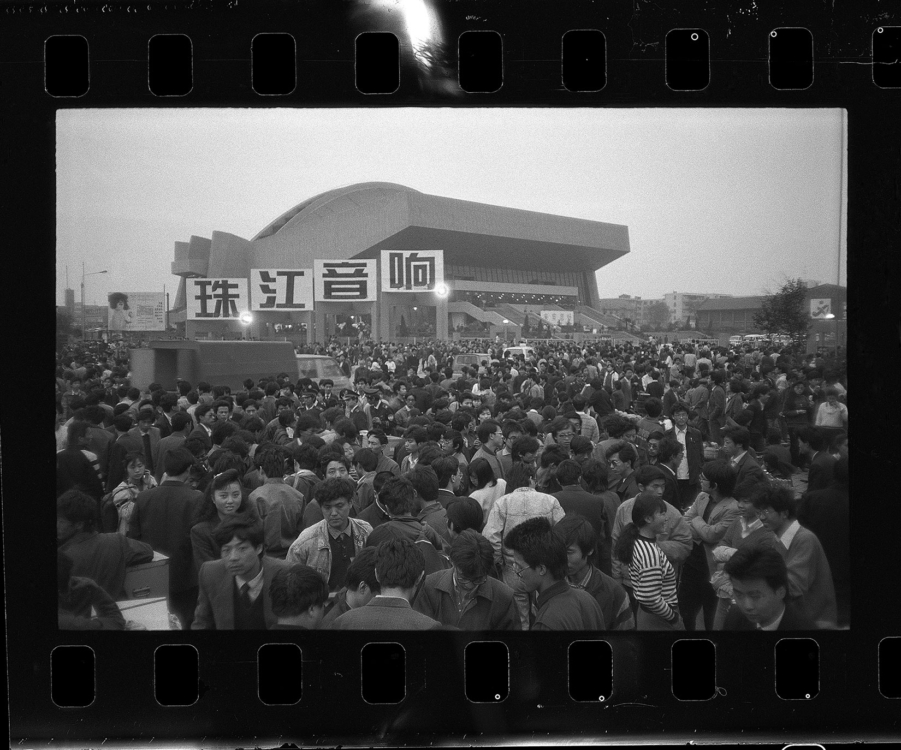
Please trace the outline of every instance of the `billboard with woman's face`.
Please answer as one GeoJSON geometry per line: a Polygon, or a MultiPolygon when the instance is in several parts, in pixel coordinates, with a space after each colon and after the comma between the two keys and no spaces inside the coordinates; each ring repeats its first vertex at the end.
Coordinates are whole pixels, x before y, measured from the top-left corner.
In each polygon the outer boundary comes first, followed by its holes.
{"type": "Polygon", "coordinates": [[[113,292],[108,294],[108,331],[113,332],[140,331],[163,331],[165,327],[165,293],[158,293],[113,292]]]}

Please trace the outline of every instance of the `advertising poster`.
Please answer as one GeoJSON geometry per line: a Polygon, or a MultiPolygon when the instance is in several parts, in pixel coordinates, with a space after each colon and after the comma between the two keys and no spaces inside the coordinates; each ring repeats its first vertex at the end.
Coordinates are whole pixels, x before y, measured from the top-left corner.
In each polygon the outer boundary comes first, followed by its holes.
{"type": "Polygon", "coordinates": [[[122,292],[116,291],[108,294],[108,312],[107,327],[109,332],[148,331],[163,331],[165,327],[165,294],[161,292],[122,292]]]}

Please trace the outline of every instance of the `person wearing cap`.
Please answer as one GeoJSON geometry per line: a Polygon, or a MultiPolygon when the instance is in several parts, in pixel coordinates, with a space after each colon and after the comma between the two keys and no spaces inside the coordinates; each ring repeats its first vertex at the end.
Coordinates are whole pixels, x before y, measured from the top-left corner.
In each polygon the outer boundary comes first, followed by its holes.
{"type": "Polygon", "coordinates": [[[383,391],[378,387],[370,387],[364,389],[364,395],[366,402],[364,409],[368,414],[370,425],[369,430],[379,429],[384,430],[392,429],[394,422],[394,413],[383,395],[383,391]]]}
{"type": "Polygon", "coordinates": [[[300,400],[301,404],[299,408],[299,414],[309,414],[319,418],[324,408],[317,400],[317,393],[311,389],[301,391],[300,400]]]}
{"type": "Polygon", "coordinates": [[[358,430],[370,430],[372,427],[369,415],[365,407],[360,401],[359,394],[355,391],[351,389],[342,389],[341,396],[345,406],[345,416],[352,421],[358,430]]]}

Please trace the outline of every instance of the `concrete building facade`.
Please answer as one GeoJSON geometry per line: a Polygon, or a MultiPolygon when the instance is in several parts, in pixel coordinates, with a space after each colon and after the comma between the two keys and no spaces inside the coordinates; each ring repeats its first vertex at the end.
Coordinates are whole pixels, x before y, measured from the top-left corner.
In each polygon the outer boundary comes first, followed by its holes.
{"type": "Polygon", "coordinates": [[[169,319],[189,338],[240,334],[241,325],[232,321],[186,321],[186,278],[249,278],[251,268],[311,269],[314,259],[380,259],[382,251],[442,250],[447,297],[429,293],[397,293],[379,290],[375,303],[316,302],[313,312],[255,312],[250,332],[253,338],[268,338],[278,324],[305,323],[316,341],[326,340],[339,317],[353,315],[368,319],[375,339],[390,340],[397,337],[401,319],[408,325],[426,312],[435,337],[447,339],[449,326],[464,319],[487,320],[498,325],[516,314],[491,313],[491,308],[502,305],[560,306],[572,309],[579,305],[595,308],[599,304],[595,271],[629,252],[628,227],[618,225],[490,205],[426,194],[401,185],[377,182],[357,184],[332,190],[310,198],[282,214],[249,240],[215,230],[209,238],[196,237],[176,242],[172,272],[182,278],[169,319]]]}

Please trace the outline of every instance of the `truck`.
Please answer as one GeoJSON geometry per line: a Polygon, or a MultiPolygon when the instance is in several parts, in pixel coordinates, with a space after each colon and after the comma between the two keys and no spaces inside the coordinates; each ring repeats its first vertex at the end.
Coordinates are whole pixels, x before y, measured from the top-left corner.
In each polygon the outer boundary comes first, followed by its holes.
{"type": "Polygon", "coordinates": [[[201,380],[214,385],[227,385],[234,390],[241,389],[244,380],[250,378],[256,383],[262,378],[285,373],[294,381],[301,377],[293,344],[289,341],[157,340],[148,342],[147,347],[130,349],[131,380],[132,386],[143,389],[155,381],[171,392],[175,390],[177,379],[185,380],[194,385],[201,380]]]}

